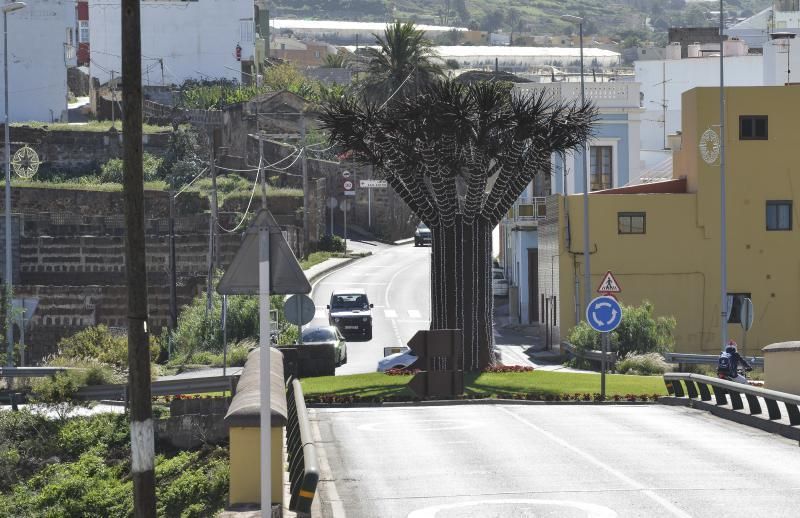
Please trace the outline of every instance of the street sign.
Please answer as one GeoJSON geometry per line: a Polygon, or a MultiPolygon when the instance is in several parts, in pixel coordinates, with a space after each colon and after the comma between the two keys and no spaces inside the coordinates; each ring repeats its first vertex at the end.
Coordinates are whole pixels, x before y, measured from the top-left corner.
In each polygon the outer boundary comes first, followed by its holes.
{"type": "Polygon", "coordinates": [[[340,202],[339,203],[339,207],[343,212],[347,212],[350,208],[352,203],[349,200],[345,199],[340,202]]]}
{"type": "Polygon", "coordinates": [[[21,327],[23,323],[27,326],[35,313],[39,300],[38,298],[12,298],[12,313],[15,323],[21,327]]]}
{"type": "Polygon", "coordinates": [[[265,227],[269,229],[270,278],[269,285],[270,294],[282,294],[311,293],[311,287],[305,274],[284,237],[280,228],[271,213],[267,209],[262,209],[248,228],[238,251],[217,286],[217,292],[223,295],[259,295],[259,229],[265,227]]]}
{"type": "Polygon", "coordinates": [[[348,180],[343,183],[343,184],[345,191],[349,191],[353,190],[354,186],[353,182],[348,180]]]}
{"type": "Polygon", "coordinates": [[[620,286],[613,275],[611,271],[607,271],[596,291],[602,294],[615,293],[619,293],[622,291],[620,286]]]}
{"type": "Polygon", "coordinates": [[[752,326],[754,318],[754,310],[752,300],[749,298],[743,298],[740,311],[740,319],[741,325],[744,331],[749,331],[752,326]]]}
{"type": "Polygon", "coordinates": [[[293,324],[300,326],[307,324],[313,320],[316,310],[313,300],[305,294],[296,294],[288,297],[284,303],[284,314],[287,321],[293,324]]]}
{"type": "Polygon", "coordinates": [[[341,176],[346,179],[350,178],[352,174],[350,171],[344,170],[346,171],[342,171],[341,176]]]}
{"type": "Polygon", "coordinates": [[[327,207],[331,209],[333,209],[337,207],[339,203],[337,198],[335,197],[329,197],[327,201],[327,207]]]}
{"type": "Polygon", "coordinates": [[[622,317],[622,310],[620,305],[612,296],[600,296],[592,300],[587,307],[586,312],[586,319],[590,326],[597,331],[605,333],[612,331],[617,328],[621,321],[622,317]]]}
{"type": "Polygon", "coordinates": [[[385,180],[360,180],[358,185],[362,188],[366,188],[370,189],[375,188],[387,188],[389,183],[385,180]]]}

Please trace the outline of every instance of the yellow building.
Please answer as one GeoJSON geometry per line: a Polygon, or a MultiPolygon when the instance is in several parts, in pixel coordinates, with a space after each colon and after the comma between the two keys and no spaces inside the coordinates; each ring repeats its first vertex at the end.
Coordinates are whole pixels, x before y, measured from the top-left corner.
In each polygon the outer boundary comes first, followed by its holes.
{"type": "MultiPolygon", "coordinates": [[[[676,351],[711,354],[721,347],[720,206],[720,160],[713,161],[713,135],[707,134],[704,147],[700,145],[703,134],[709,130],[719,134],[719,88],[697,88],[684,93],[682,100],[682,133],[674,139],[673,180],[591,193],[589,207],[592,296],[606,271],[612,270],[623,291],[618,298],[625,304],[634,305],[650,299],[657,315],[672,315],[677,319],[676,351]],[[706,158],[713,162],[705,162],[700,149],[707,149],[706,158]]],[[[727,291],[733,303],[727,334],[742,345],[742,330],[737,317],[742,296],[751,297],[755,310],[754,324],[747,337],[747,354],[759,354],[760,348],[771,343],[797,340],[800,333],[800,240],[794,225],[793,187],[800,187],[800,168],[794,153],[800,144],[797,127],[800,120],[800,88],[794,86],[726,88],[726,151],[728,267],[727,291]]],[[[548,344],[559,344],[579,319],[576,300],[583,301],[583,203],[580,195],[566,197],[554,196],[548,199],[547,218],[539,227],[539,281],[542,333],[548,344]]]]}

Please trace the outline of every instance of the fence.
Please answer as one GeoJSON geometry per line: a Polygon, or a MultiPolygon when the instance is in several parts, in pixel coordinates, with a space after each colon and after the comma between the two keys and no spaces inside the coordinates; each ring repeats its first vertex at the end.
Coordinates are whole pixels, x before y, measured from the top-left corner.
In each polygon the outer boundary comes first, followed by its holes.
{"type": "Polygon", "coordinates": [[[288,418],[287,429],[287,449],[289,464],[290,488],[291,497],[289,505],[289,509],[296,512],[300,515],[310,516],[311,507],[319,478],[319,470],[316,451],[311,432],[310,422],[299,380],[295,379],[288,384],[287,391],[288,418]]]}
{"type": "MultiPolygon", "coordinates": [[[[682,365],[687,364],[709,364],[716,365],[720,356],[716,355],[705,355],[668,352],[664,354],[665,361],[682,365]]],[[[752,366],[764,366],[764,361],[763,357],[757,357],[746,358],[752,366]]]]}
{"type": "Polygon", "coordinates": [[[800,409],[800,396],[761,388],[706,376],[684,373],[668,373],[663,376],[668,391],[676,400],[688,402],[689,406],[697,406],[711,410],[728,405],[728,398],[733,413],[725,415],[744,424],[755,426],[770,432],[779,434],[792,439],[800,440],[800,409]],[[762,399],[767,409],[767,419],[762,418],[762,399]],[[745,408],[742,396],[746,398],[749,414],[744,412],[745,408]],[[788,419],[788,425],[781,423],[785,415],[788,419]],[[708,403],[714,398],[715,405],[708,403]],[[784,414],[779,403],[783,405],[784,414]]]}

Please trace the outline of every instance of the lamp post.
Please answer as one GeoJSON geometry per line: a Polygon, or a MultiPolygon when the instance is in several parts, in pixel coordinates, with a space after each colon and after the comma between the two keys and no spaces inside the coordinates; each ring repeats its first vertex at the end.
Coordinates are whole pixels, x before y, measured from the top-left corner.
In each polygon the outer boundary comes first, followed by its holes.
{"type": "Polygon", "coordinates": [[[721,350],[725,350],[728,337],[727,323],[729,315],[728,310],[727,281],[727,240],[726,217],[726,174],[725,143],[725,108],[724,71],[724,21],[723,0],[720,0],[719,34],[720,40],[719,62],[720,68],[720,93],[719,97],[720,105],[720,178],[721,210],[720,214],[721,222],[720,248],[721,280],[721,350]]]}
{"type": "Polygon", "coordinates": [[[27,5],[23,2],[7,2],[2,5],[3,17],[4,57],[4,99],[5,115],[4,138],[5,182],[5,202],[4,206],[5,218],[5,293],[6,315],[7,365],[13,367],[13,328],[11,315],[12,297],[13,296],[11,222],[10,159],[9,97],[8,64],[7,19],[7,14],[22,9],[27,5]]]}
{"type": "MultiPolygon", "coordinates": [[[[583,174],[584,183],[583,194],[583,237],[584,259],[585,266],[584,271],[584,309],[588,306],[590,299],[590,278],[591,272],[590,261],[589,217],[589,171],[588,150],[585,143],[582,150],[583,174]]],[[[561,19],[571,23],[578,24],[579,28],[580,56],[580,60],[581,106],[585,105],[584,51],[583,38],[583,18],[572,15],[562,15],[561,19]]]]}

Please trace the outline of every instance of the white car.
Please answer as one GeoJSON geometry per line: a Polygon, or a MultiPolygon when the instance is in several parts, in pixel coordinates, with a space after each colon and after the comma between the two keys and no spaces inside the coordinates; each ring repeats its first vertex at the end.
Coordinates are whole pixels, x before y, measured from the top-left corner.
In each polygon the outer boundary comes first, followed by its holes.
{"type": "Polygon", "coordinates": [[[410,349],[404,351],[392,354],[391,354],[378,361],[378,372],[384,372],[391,369],[400,369],[408,367],[416,361],[418,357],[415,352],[410,349]]]}
{"type": "Polygon", "coordinates": [[[500,268],[493,268],[492,273],[492,290],[494,296],[508,296],[508,282],[502,269],[500,268]]]}

